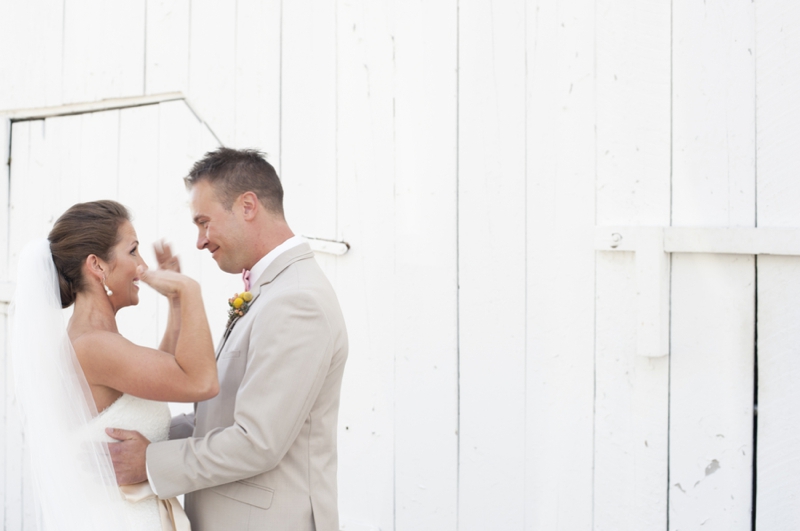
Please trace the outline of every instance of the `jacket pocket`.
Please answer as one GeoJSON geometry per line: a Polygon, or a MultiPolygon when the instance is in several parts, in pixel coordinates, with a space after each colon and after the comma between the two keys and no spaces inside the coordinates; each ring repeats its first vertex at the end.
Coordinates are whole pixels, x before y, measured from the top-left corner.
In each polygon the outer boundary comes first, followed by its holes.
{"type": "Polygon", "coordinates": [[[242,354],[241,350],[233,350],[229,351],[225,351],[220,354],[219,359],[236,358],[240,357],[242,354]]]}
{"type": "Polygon", "coordinates": [[[274,489],[256,484],[250,481],[242,480],[218,486],[211,489],[216,493],[229,498],[263,509],[269,509],[271,505],[274,493],[274,489]]]}

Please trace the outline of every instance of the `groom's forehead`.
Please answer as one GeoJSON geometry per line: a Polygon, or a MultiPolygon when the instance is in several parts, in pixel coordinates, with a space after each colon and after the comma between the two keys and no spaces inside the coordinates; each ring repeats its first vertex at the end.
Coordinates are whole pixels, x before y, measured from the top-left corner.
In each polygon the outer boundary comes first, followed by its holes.
{"type": "Polygon", "coordinates": [[[196,217],[200,215],[206,215],[209,213],[204,211],[218,208],[222,206],[217,193],[211,184],[205,181],[200,181],[190,188],[189,204],[192,214],[196,217]]]}

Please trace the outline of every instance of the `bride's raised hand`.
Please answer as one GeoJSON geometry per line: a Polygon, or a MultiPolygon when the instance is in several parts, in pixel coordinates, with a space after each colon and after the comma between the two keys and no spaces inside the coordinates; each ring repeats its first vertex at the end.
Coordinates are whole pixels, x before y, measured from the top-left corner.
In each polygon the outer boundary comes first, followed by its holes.
{"type": "Polygon", "coordinates": [[[167,269],[150,270],[142,266],[137,266],[137,274],[140,280],[144,282],[161,294],[169,298],[178,298],[184,290],[191,287],[195,282],[191,279],[175,271],[167,269]]]}
{"type": "Polygon", "coordinates": [[[159,269],[174,271],[180,273],[180,264],[177,255],[173,255],[171,246],[162,239],[158,241],[154,244],[154,249],[159,269]]]}

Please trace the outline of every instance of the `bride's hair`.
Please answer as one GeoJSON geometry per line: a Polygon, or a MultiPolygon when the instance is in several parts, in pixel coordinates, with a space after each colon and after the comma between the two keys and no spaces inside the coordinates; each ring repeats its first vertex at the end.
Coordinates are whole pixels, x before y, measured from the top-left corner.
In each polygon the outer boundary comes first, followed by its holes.
{"type": "Polygon", "coordinates": [[[111,261],[111,250],[119,241],[118,228],[126,221],[130,221],[128,210],[118,202],[110,200],[102,200],[76,204],[71,207],[59,217],[48,236],[52,257],[58,274],[62,308],[66,308],[73,304],[78,293],[82,292],[86,286],[82,273],[82,267],[85,260],[91,253],[106,261],[111,261]]]}

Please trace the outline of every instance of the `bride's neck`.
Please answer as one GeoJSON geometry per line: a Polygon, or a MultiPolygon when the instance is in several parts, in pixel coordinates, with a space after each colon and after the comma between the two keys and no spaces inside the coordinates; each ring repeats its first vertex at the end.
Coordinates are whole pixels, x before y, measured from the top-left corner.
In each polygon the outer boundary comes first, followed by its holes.
{"type": "Polygon", "coordinates": [[[79,326],[97,330],[102,330],[114,332],[118,332],[115,316],[115,310],[105,294],[101,297],[93,293],[79,293],[76,298],[71,323],[79,326]]]}

